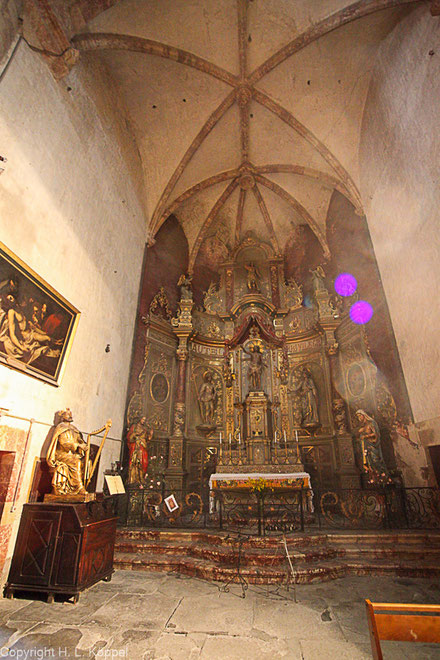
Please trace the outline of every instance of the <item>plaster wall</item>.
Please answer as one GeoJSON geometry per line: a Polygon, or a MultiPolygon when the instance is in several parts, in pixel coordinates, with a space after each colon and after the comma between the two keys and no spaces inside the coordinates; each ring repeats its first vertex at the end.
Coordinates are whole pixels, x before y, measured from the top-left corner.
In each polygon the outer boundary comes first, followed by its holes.
{"type": "Polygon", "coordinates": [[[436,293],[440,286],[440,244],[438,238],[440,215],[440,191],[438,185],[438,164],[440,156],[440,117],[437,109],[440,92],[440,20],[431,16],[427,7],[421,7],[401,22],[387,38],[379,51],[364,112],[360,155],[361,173],[361,194],[394,328],[413,412],[416,423],[436,417],[439,413],[440,385],[437,372],[440,356],[438,337],[440,313],[436,300],[436,293]]]}
{"type": "MultiPolygon", "coordinates": [[[[81,62],[63,82],[56,82],[42,59],[21,42],[0,83],[0,153],[8,159],[0,179],[0,240],[79,310],[81,316],[61,385],[55,387],[0,365],[0,406],[10,411],[0,419],[0,425],[29,431],[29,422],[16,420],[14,416],[34,419],[21,475],[22,482],[17,507],[5,507],[4,515],[15,533],[18,523],[21,504],[26,501],[35,456],[39,456],[56,411],[67,406],[73,410],[75,424],[86,432],[97,429],[111,416],[113,424],[101,461],[101,470],[119,458],[139,284],[145,241],[144,215],[137,185],[131,181],[127,156],[129,145],[121,144],[122,122],[112,111],[111,99],[104,79],[81,62]]],[[[8,556],[13,552],[14,532],[9,545],[8,556]]],[[[5,430],[2,450],[9,448],[5,430]]]]}

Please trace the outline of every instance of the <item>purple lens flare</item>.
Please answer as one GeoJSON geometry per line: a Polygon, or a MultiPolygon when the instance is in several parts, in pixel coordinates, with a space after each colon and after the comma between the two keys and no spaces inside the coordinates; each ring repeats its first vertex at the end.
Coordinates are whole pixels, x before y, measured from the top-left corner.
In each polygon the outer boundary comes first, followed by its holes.
{"type": "Polygon", "coordinates": [[[365,324],[370,321],[373,315],[373,309],[371,305],[366,301],[360,300],[355,303],[351,306],[349,314],[352,321],[357,324],[365,324]]]}
{"type": "Polygon", "coordinates": [[[335,289],[338,294],[344,297],[350,296],[354,294],[357,288],[357,282],[355,277],[349,273],[342,273],[336,277],[334,284],[335,289]]]}

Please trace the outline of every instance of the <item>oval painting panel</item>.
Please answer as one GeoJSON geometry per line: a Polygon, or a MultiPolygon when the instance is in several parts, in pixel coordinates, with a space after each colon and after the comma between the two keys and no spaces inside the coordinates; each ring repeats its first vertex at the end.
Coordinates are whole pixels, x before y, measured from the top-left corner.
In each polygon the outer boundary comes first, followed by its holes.
{"type": "Polygon", "coordinates": [[[366,387],[366,381],[364,372],[362,368],[359,364],[354,364],[349,368],[347,377],[348,387],[350,392],[352,396],[357,397],[361,396],[364,392],[366,387]]]}
{"type": "Polygon", "coordinates": [[[167,400],[169,392],[169,387],[168,382],[165,376],[161,373],[157,373],[152,377],[150,385],[150,390],[151,396],[155,402],[159,403],[163,403],[167,400]]]}

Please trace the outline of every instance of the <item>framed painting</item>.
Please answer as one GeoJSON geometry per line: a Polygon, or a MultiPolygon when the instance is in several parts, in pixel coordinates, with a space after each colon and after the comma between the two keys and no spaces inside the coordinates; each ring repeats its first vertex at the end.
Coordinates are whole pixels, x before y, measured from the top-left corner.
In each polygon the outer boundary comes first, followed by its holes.
{"type": "Polygon", "coordinates": [[[56,386],[60,383],[79,319],[81,313],[74,307],[0,242],[0,362],[9,367],[18,370],[56,386]]]}

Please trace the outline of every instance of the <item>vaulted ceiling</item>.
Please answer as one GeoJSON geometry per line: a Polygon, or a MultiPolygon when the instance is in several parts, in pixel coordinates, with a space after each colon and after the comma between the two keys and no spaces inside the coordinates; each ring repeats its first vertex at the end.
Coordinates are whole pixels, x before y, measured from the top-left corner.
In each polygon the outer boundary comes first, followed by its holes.
{"type": "Polygon", "coordinates": [[[152,240],[171,212],[178,218],[188,239],[191,271],[204,240],[218,234],[229,249],[251,229],[272,245],[276,253],[281,255],[294,227],[308,225],[327,254],[326,219],[329,202],[335,189],[347,197],[360,215],[363,211],[359,190],[358,151],[363,109],[377,49],[384,38],[415,3],[405,0],[364,0],[351,4],[345,0],[121,0],[86,24],[71,42],[79,51],[92,53],[113,77],[140,154],[147,203],[148,235],[152,240]]]}

